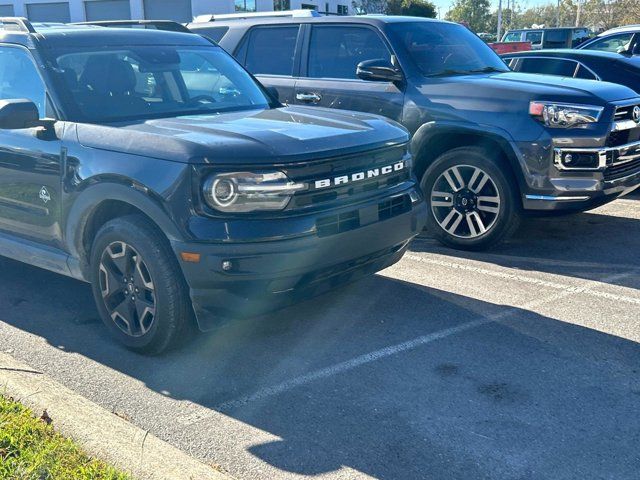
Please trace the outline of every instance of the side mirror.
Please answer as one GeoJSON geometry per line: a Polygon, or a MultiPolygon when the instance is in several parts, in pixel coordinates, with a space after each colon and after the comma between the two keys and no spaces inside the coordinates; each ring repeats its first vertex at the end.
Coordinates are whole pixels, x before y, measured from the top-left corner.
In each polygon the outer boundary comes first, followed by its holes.
{"type": "Polygon", "coordinates": [[[39,114],[38,109],[34,102],[26,99],[11,99],[0,101],[0,129],[4,129],[8,130],[29,128],[39,125],[39,114]]]}
{"type": "Polygon", "coordinates": [[[356,76],[362,80],[377,81],[398,82],[403,80],[403,74],[397,69],[386,59],[374,59],[361,62],[357,65],[356,76]]]}
{"type": "Polygon", "coordinates": [[[27,99],[9,99],[7,100],[0,100],[0,129],[7,130],[12,130],[32,128],[37,127],[34,134],[38,139],[45,140],[53,140],[56,138],[55,125],[56,121],[52,119],[40,119],[38,109],[35,103],[27,99]]]}

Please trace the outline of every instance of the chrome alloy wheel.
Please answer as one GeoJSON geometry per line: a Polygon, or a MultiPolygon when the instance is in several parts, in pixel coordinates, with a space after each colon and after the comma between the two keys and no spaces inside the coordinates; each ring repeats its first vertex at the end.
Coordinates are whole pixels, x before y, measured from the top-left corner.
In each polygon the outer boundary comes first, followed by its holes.
{"type": "Polygon", "coordinates": [[[148,269],[142,258],[134,248],[124,242],[112,242],[102,253],[99,269],[99,280],[103,301],[110,317],[116,326],[126,334],[132,337],[140,337],[147,333],[154,322],[156,311],[155,287],[148,269]]]}
{"type": "Polygon", "coordinates": [[[448,169],[438,177],[433,185],[430,196],[433,215],[441,228],[451,235],[460,238],[471,239],[479,237],[489,231],[496,223],[500,209],[501,202],[500,195],[495,183],[485,171],[477,167],[468,165],[457,165],[448,169]]]}

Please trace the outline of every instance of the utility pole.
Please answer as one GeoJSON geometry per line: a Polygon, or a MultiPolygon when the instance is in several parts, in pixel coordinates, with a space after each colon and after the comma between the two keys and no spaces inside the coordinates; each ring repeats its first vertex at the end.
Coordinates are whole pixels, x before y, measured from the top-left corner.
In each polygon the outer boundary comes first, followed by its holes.
{"type": "Polygon", "coordinates": [[[576,20],[575,25],[577,28],[580,24],[581,10],[581,4],[582,4],[581,0],[577,0],[577,5],[576,20]]]}
{"type": "Polygon", "coordinates": [[[561,0],[557,0],[557,17],[556,26],[559,27],[560,27],[560,6],[561,0]]]}
{"type": "Polygon", "coordinates": [[[497,39],[498,43],[501,39],[502,21],[502,0],[499,0],[498,10],[497,21],[497,39]]]}

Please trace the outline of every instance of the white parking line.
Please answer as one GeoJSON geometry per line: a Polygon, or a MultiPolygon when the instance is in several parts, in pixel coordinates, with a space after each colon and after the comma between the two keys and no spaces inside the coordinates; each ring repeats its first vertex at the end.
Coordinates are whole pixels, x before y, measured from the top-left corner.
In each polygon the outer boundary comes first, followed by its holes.
{"type": "MultiPolygon", "coordinates": [[[[459,270],[467,271],[507,280],[513,280],[524,283],[566,291],[574,293],[585,293],[592,296],[638,305],[640,305],[640,298],[631,297],[602,291],[593,288],[585,291],[578,285],[569,285],[557,282],[549,281],[506,271],[499,271],[453,262],[441,260],[429,257],[423,257],[415,254],[407,253],[404,258],[412,261],[459,270]]],[[[632,272],[625,274],[625,278],[632,275],[639,270],[635,267],[632,272]]],[[[606,280],[593,282],[600,283],[606,282],[606,280]]]]}
{"type": "MultiPolygon", "coordinates": [[[[558,300],[576,293],[590,293],[591,288],[597,286],[600,282],[589,280],[570,290],[566,289],[551,295],[519,305],[508,308],[496,314],[482,317],[467,323],[422,336],[402,343],[380,349],[328,367],[320,369],[280,383],[275,385],[265,387],[255,392],[230,401],[224,402],[211,409],[192,405],[189,413],[175,418],[186,427],[214,418],[221,412],[229,411],[259,401],[276,396],[307,384],[346,372],[355,368],[417,348],[445,338],[477,328],[487,324],[499,322],[523,310],[528,310],[558,300]]],[[[622,273],[616,273],[600,280],[603,282],[610,282],[623,279],[637,274],[639,270],[636,269],[622,273]]]]}

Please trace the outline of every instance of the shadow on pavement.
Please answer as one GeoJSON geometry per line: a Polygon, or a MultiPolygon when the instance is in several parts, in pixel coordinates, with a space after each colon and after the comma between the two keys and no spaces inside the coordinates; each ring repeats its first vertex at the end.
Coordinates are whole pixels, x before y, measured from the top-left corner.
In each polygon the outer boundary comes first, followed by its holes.
{"type": "MultiPolygon", "coordinates": [[[[527,218],[510,241],[485,252],[468,252],[451,249],[443,246],[431,237],[426,231],[411,244],[411,251],[430,252],[448,256],[479,261],[527,271],[535,271],[592,280],[596,280],[617,273],[626,272],[640,267],[640,219],[586,212],[572,215],[541,218],[527,218]]],[[[622,279],[610,281],[610,283],[631,288],[640,289],[640,274],[622,279]]],[[[631,199],[640,197],[624,197],[631,199]]]]}
{"type": "MultiPolygon", "coordinates": [[[[89,288],[84,284],[6,260],[0,260],[0,300],[2,321],[40,337],[68,353],[75,352],[144,383],[149,389],[217,411],[223,403],[305,374],[377,350],[485,317],[500,320],[372,362],[221,413],[282,438],[249,447],[249,453],[279,469],[309,476],[334,471],[345,466],[379,479],[416,479],[635,478],[640,468],[640,415],[640,346],[633,342],[529,312],[377,276],[272,315],[229,325],[215,334],[201,335],[192,345],[158,358],[146,358],[130,353],[109,340],[102,325],[91,321],[96,316],[89,288]]],[[[174,412],[149,404],[145,406],[147,418],[132,418],[137,423],[157,425],[164,418],[163,432],[177,430],[192,443],[189,452],[205,460],[219,433],[215,423],[202,421],[186,427],[171,424],[174,412]]],[[[119,394],[126,408],[127,395],[125,390],[119,394]]]]}

